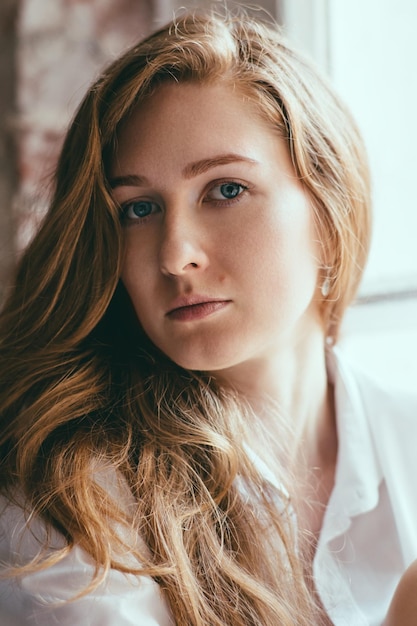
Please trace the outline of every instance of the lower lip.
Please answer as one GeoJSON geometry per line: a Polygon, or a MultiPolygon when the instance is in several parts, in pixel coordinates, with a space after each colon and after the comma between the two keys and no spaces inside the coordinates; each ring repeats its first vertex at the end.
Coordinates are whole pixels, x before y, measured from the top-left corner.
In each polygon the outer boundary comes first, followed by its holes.
{"type": "Polygon", "coordinates": [[[180,321],[192,321],[202,319],[226,307],[229,303],[229,301],[213,301],[209,302],[205,302],[176,309],[168,313],[168,317],[173,320],[180,321]]]}

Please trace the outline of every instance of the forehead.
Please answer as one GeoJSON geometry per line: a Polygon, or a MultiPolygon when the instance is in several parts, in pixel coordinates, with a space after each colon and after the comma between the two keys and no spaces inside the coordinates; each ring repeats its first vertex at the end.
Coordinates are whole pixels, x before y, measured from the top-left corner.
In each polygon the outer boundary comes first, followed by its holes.
{"type": "Polygon", "coordinates": [[[187,119],[189,123],[197,121],[202,118],[208,118],[220,116],[228,122],[238,114],[242,114],[246,117],[252,117],[254,121],[263,122],[265,117],[262,113],[262,109],[251,94],[238,85],[226,82],[214,81],[203,82],[191,81],[180,82],[172,81],[165,81],[158,85],[136,105],[131,114],[122,123],[120,128],[121,132],[133,121],[137,124],[139,116],[145,125],[147,119],[170,114],[172,124],[183,120],[182,111],[187,110],[187,119]]]}
{"type": "Polygon", "coordinates": [[[158,86],[153,93],[137,106],[119,128],[112,170],[117,164],[123,167],[126,160],[130,160],[133,154],[146,160],[168,158],[178,162],[188,158],[197,159],[206,157],[211,153],[243,151],[252,152],[274,146],[281,135],[280,128],[265,120],[258,104],[237,88],[227,84],[176,83],[170,82],[158,86]]]}

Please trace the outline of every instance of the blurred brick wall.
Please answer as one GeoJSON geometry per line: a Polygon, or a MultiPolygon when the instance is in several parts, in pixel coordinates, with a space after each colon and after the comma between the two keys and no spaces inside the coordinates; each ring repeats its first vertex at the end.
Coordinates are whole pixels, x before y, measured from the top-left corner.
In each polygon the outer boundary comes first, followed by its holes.
{"type": "Polygon", "coordinates": [[[20,17],[18,24],[18,115],[17,122],[19,186],[14,211],[16,230],[16,246],[19,251],[27,244],[46,206],[49,183],[65,129],[88,86],[104,65],[135,41],[147,34],[152,22],[152,0],[21,0],[20,17]]]}
{"type": "Polygon", "coordinates": [[[14,226],[12,215],[12,206],[18,182],[15,134],[17,80],[16,75],[17,26],[18,0],[3,0],[0,4],[0,303],[4,297],[3,293],[14,264],[15,253],[14,226]]]}

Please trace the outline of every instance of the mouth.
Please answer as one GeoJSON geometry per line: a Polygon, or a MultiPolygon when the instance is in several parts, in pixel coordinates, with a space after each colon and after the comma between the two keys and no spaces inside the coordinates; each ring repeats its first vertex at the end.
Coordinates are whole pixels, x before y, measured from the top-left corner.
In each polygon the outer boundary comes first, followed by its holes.
{"type": "Polygon", "coordinates": [[[198,300],[194,298],[194,301],[190,299],[182,304],[175,306],[170,310],[168,311],[166,315],[169,319],[179,321],[191,321],[201,319],[225,308],[230,304],[230,300],[215,299],[211,300],[198,300]]]}

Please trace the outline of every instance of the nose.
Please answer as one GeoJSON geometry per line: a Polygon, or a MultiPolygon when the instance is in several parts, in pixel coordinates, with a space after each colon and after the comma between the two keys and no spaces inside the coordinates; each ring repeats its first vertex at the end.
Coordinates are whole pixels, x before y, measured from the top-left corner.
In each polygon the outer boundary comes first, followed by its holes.
{"type": "Polygon", "coordinates": [[[204,270],[208,264],[208,257],[204,245],[205,239],[202,228],[198,226],[196,219],[182,215],[165,219],[159,253],[159,260],[161,272],[165,275],[170,276],[180,276],[198,270],[204,270]]]}

